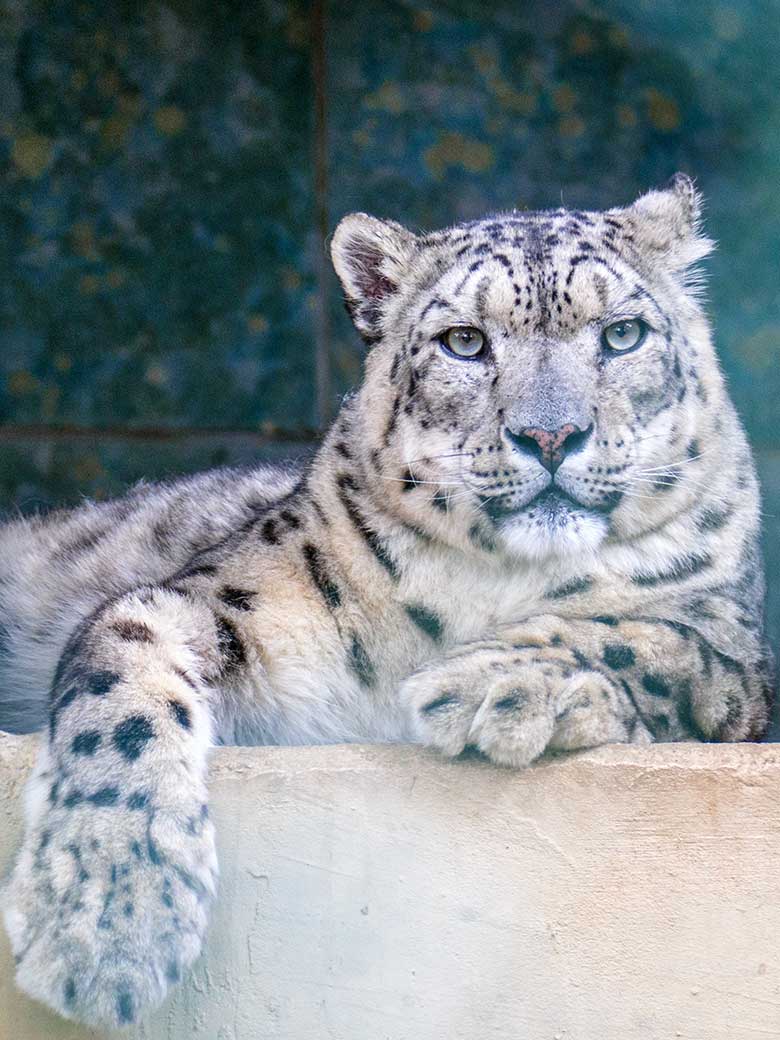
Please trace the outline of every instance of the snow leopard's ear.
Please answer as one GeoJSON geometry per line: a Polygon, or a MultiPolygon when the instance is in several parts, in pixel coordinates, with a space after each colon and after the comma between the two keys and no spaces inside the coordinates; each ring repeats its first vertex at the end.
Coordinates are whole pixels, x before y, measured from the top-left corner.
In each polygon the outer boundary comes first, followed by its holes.
{"type": "Polygon", "coordinates": [[[681,271],[705,257],[714,247],[715,243],[701,232],[701,219],[702,199],[690,177],[682,173],[676,173],[664,189],[651,191],[637,199],[631,206],[620,212],[631,227],[635,244],[652,263],[673,271],[681,271]]]}
{"type": "Polygon", "coordinates": [[[380,220],[363,213],[353,213],[344,217],[336,228],[331,245],[331,254],[334,266],[343,286],[347,308],[359,332],[368,343],[374,343],[381,336],[383,308],[388,298],[396,291],[408,268],[415,250],[415,235],[393,221],[380,220]]]}

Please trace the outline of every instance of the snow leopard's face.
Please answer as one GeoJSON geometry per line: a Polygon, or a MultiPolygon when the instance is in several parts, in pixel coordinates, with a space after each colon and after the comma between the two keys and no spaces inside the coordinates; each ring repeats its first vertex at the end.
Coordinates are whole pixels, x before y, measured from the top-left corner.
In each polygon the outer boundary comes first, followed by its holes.
{"type": "Polygon", "coordinates": [[[685,268],[706,253],[710,244],[696,233],[697,201],[691,182],[678,176],[668,191],[646,195],[629,209],[587,213],[566,211],[503,214],[422,237],[361,215],[345,218],[334,240],[334,256],[357,327],[373,344],[365,386],[377,418],[373,460],[384,476],[393,472],[408,490],[428,489],[439,508],[471,507],[481,510],[507,547],[526,557],[595,548],[611,530],[629,531],[654,511],[662,513],[675,494],[682,467],[695,464],[706,448],[708,376],[716,368],[704,320],[684,279],[685,268]]]}

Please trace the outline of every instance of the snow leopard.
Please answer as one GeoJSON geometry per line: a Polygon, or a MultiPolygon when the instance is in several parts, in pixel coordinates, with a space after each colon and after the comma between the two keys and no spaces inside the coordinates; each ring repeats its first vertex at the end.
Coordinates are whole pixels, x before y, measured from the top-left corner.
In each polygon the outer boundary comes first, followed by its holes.
{"type": "Polygon", "coordinates": [[[757,740],[767,725],[773,689],[771,656],[764,638],[758,485],[749,448],[716,360],[697,271],[713,244],[701,230],[701,200],[691,179],[679,173],[666,187],[606,211],[508,211],[425,234],[359,212],[345,217],[332,235],[331,252],[350,314],[366,345],[364,382],[345,402],[317,453],[300,468],[228,470],[134,490],[116,501],[6,523],[0,531],[0,724],[11,730],[42,729],[42,748],[27,790],[25,836],[2,901],[21,989],[68,1018],[101,1027],[122,1026],[159,1003],[199,954],[217,884],[214,832],[207,805],[207,754],[213,745],[418,742],[452,756],[472,752],[505,767],[524,767],[542,755],[617,742],[757,740]]]}

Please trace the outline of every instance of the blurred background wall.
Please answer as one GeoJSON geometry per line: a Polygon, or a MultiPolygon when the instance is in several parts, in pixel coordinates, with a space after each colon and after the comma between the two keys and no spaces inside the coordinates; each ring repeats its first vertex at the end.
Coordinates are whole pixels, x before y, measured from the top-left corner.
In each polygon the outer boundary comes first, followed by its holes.
{"type": "MultiPolygon", "coordinates": [[[[452,0],[417,4],[411,0],[143,0],[1,0],[0,28],[0,509],[31,510],[119,493],[131,482],[227,463],[302,453],[360,374],[361,348],[341,309],[336,282],[325,262],[327,235],[344,212],[361,208],[423,229],[506,207],[599,207],[625,203],[681,168],[695,175],[707,198],[707,225],[720,247],[710,263],[710,310],[734,397],[757,450],[764,485],[770,588],[780,580],[780,300],[777,256],[780,232],[780,0],[570,0],[452,0]]],[[[780,628],[780,593],[770,592],[770,614],[775,636],[780,628]]]]}

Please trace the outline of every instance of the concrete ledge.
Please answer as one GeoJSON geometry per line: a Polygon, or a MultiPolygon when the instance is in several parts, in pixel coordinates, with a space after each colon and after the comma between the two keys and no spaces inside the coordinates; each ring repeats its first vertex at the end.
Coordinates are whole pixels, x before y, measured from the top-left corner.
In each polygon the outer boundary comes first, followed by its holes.
{"type": "MultiPolygon", "coordinates": [[[[211,784],[222,866],[221,891],[206,952],[183,986],[147,1021],[121,1035],[142,1040],[425,1040],[749,1040],[780,1036],[780,746],[688,745],[636,749],[615,747],[552,761],[516,774],[475,761],[448,762],[417,748],[366,747],[223,749],[213,755],[211,784]]],[[[59,1021],[15,991],[7,942],[0,938],[0,1040],[70,1040],[101,1036],[59,1021]]],[[[30,738],[0,738],[0,870],[7,867],[19,837],[21,788],[35,750],[30,738]]]]}

